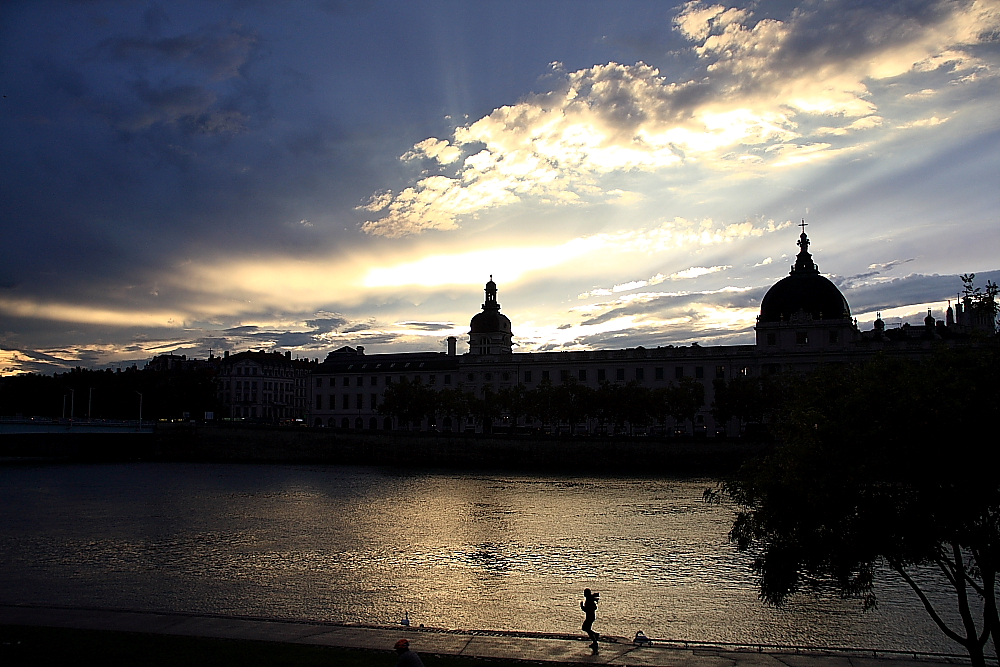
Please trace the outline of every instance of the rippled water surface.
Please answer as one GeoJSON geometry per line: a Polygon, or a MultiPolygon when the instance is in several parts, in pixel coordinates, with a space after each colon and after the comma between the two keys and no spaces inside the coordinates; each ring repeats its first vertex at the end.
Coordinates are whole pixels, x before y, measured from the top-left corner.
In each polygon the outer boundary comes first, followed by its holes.
{"type": "Polygon", "coordinates": [[[961,652],[930,621],[908,591],[886,576],[879,586],[880,609],[863,614],[857,601],[801,596],[781,610],[758,602],[748,559],[725,541],[733,510],[701,501],[710,479],[587,478],[467,473],[428,473],[357,467],[159,464],[0,467],[0,601],[394,623],[407,611],[414,624],[443,627],[578,632],[582,617],[578,604],[584,586],[602,592],[597,629],[606,634],[631,636],[637,629],[661,638],[901,648],[961,652]]]}

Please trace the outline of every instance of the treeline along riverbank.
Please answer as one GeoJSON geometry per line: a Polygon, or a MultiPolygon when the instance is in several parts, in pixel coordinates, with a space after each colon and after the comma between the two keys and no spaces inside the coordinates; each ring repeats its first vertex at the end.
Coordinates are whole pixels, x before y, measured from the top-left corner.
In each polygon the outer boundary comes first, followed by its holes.
{"type": "Polygon", "coordinates": [[[764,447],[764,443],[733,440],[634,437],[622,438],[517,436],[419,433],[415,432],[371,433],[337,432],[325,429],[168,423],[158,425],[153,433],[49,433],[5,434],[0,437],[0,456],[9,461],[48,459],[80,461],[141,460],[222,462],[309,463],[434,467],[464,469],[500,469],[549,471],[575,471],[659,474],[732,471],[764,447]]]}

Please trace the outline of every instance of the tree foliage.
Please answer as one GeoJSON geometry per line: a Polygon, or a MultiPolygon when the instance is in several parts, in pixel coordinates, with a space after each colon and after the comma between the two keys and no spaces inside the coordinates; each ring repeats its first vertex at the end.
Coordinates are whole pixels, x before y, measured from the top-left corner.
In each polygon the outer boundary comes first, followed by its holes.
{"type": "Polygon", "coordinates": [[[132,368],[122,372],[76,368],[71,371],[50,376],[30,374],[0,378],[0,414],[7,416],[21,415],[56,418],[73,416],[78,419],[86,417],[89,403],[90,417],[101,419],[137,419],[139,415],[139,393],[143,394],[143,419],[181,418],[184,412],[200,417],[206,412],[219,410],[212,371],[208,369],[189,371],[143,370],[132,368]]]}
{"type": "Polygon", "coordinates": [[[1000,287],[992,281],[987,281],[985,288],[977,287],[974,283],[975,273],[960,275],[963,285],[962,300],[971,311],[973,321],[981,325],[985,325],[988,331],[996,331],[998,314],[1000,314],[1000,306],[997,302],[997,298],[1000,293],[1000,287]]]}
{"type": "Polygon", "coordinates": [[[767,455],[745,465],[722,489],[739,507],[729,538],[742,550],[753,550],[762,599],[777,605],[801,588],[833,586],[843,595],[863,598],[867,607],[876,604],[873,582],[876,570],[884,565],[905,581],[943,632],[966,648],[974,664],[984,665],[984,646],[992,633],[995,645],[1000,626],[997,616],[996,574],[1000,559],[1000,479],[994,431],[998,419],[1000,358],[995,347],[984,350],[944,351],[921,363],[881,358],[863,365],[825,368],[788,384],[788,401],[774,414],[780,441],[767,455]],[[913,572],[932,568],[950,591],[960,623],[952,627],[929,599],[913,572]]]}

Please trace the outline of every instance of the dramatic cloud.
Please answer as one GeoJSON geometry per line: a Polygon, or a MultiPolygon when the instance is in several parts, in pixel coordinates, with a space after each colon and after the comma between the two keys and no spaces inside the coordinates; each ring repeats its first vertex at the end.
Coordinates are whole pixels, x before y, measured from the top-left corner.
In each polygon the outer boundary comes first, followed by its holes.
{"type": "Polygon", "coordinates": [[[464,352],[468,320],[480,309],[483,283],[493,274],[520,351],[630,345],[748,343],[761,294],[788,271],[798,232],[789,222],[807,218],[815,261],[842,288],[855,313],[939,310],[960,285],[955,274],[993,271],[1000,237],[996,180],[1000,150],[1000,0],[802,0],[634,1],[626,12],[612,4],[591,3],[570,22],[548,3],[509,3],[500,14],[477,2],[457,13],[445,5],[389,1],[331,13],[316,3],[167,3],[93,1],[7,4],[0,22],[0,57],[7,86],[0,107],[5,259],[0,268],[0,366],[4,372],[142,364],[154,354],[177,351],[192,356],[248,349],[288,350],[315,358],[344,345],[367,345],[370,352],[443,349],[446,336],[456,335],[464,352]]]}
{"type": "MultiPolygon", "coordinates": [[[[397,193],[379,193],[362,208],[384,215],[361,226],[366,233],[391,237],[456,228],[461,217],[530,199],[553,205],[592,203],[606,200],[601,177],[613,172],[656,171],[696,164],[718,171],[774,169],[814,162],[866,147],[872,138],[851,139],[885,123],[868,82],[889,80],[907,74],[931,76],[941,69],[955,74],[952,84],[989,70],[971,51],[1000,29],[1000,3],[990,0],[929,3],[921,13],[913,14],[909,3],[868,5],[835,2],[796,11],[787,21],[768,18],[756,20],[750,10],[690,2],[682,7],[675,21],[676,29],[692,43],[700,65],[690,79],[670,81],[651,65],[610,63],[566,73],[555,63],[561,86],[499,109],[469,125],[456,128],[452,140],[429,138],[415,145],[403,160],[425,159],[431,166],[448,167],[466,155],[453,174],[433,173],[397,193]],[[837,144],[817,138],[839,138],[837,144]]],[[[935,117],[895,124],[897,129],[929,126],[943,121],[935,117]]]]}
{"type": "Polygon", "coordinates": [[[732,268],[729,264],[710,267],[693,267],[667,275],[659,273],[645,280],[637,280],[615,285],[610,288],[599,288],[582,293],[577,297],[582,299],[594,296],[606,296],[611,294],[649,286],[654,286],[668,280],[678,280],[691,279],[732,268]]]}

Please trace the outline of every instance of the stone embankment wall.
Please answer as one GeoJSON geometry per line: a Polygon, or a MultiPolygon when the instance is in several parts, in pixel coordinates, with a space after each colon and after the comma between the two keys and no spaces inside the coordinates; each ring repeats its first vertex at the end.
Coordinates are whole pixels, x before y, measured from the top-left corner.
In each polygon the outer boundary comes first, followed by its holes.
{"type": "Polygon", "coordinates": [[[159,425],[155,434],[111,435],[102,437],[41,434],[16,438],[0,438],[0,458],[49,458],[75,460],[137,460],[378,465],[431,468],[490,469],[609,472],[643,474],[721,472],[736,469],[743,461],[764,449],[762,444],[737,440],[625,438],[485,436],[395,432],[367,433],[337,432],[325,429],[209,426],[178,424],[159,425]]]}

